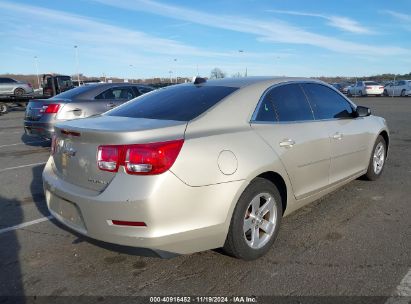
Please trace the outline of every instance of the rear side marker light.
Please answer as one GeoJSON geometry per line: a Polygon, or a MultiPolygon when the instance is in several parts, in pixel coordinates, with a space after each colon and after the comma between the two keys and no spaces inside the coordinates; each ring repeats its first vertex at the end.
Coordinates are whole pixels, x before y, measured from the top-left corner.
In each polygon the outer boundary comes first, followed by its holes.
{"type": "Polygon", "coordinates": [[[146,227],[147,225],[143,222],[125,221],[117,220],[113,220],[110,222],[114,225],[119,226],[125,226],[142,227],[146,227]]]}
{"type": "Polygon", "coordinates": [[[80,133],[75,131],[65,130],[61,130],[61,132],[60,130],[61,134],[65,135],[69,135],[79,137],[80,135],[80,133]]]}
{"type": "Polygon", "coordinates": [[[182,147],[184,139],[171,141],[145,144],[121,145],[107,145],[98,147],[97,162],[99,169],[104,171],[117,172],[119,167],[124,165],[126,173],[136,175],[154,175],[163,173],[171,168],[175,161],[182,147]]]}

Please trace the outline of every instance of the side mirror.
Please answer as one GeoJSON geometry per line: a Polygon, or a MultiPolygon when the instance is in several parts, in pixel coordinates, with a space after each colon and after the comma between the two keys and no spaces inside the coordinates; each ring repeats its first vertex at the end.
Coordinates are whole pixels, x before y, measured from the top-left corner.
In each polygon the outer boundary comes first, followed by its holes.
{"type": "Polygon", "coordinates": [[[357,118],[358,117],[363,117],[370,116],[371,114],[371,110],[367,107],[361,106],[357,106],[356,110],[355,110],[357,118]]]}

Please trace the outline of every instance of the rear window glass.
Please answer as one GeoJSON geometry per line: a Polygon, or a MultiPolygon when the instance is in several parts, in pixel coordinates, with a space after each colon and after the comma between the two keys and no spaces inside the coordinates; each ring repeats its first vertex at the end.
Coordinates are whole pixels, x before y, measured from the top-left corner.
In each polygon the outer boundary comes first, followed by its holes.
{"type": "Polygon", "coordinates": [[[94,86],[88,85],[86,86],[82,86],[71,89],[57,95],[52,98],[59,98],[70,99],[76,96],[85,92],[89,91],[94,86]]]}
{"type": "Polygon", "coordinates": [[[366,86],[367,85],[381,85],[379,83],[370,81],[368,82],[364,82],[366,86]]]}
{"type": "Polygon", "coordinates": [[[173,86],[160,89],[144,95],[106,113],[106,115],[113,116],[167,120],[186,121],[192,120],[216,104],[221,100],[238,89],[233,87],[215,86],[206,86],[185,85],[181,86],[173,86]]]}

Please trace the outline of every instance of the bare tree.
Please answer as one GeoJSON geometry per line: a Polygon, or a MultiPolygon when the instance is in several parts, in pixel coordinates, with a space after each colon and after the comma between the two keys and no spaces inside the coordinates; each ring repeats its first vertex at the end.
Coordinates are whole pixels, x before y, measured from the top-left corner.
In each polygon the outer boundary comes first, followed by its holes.
{"type": "Polygon", "coordinates": [[[210,78],[213,79],[217,79],[224,78],[226,77],[226,73],[224,72],[220,69],[216,67],[217,68],[212,69],[211,71],[210,78]]]}

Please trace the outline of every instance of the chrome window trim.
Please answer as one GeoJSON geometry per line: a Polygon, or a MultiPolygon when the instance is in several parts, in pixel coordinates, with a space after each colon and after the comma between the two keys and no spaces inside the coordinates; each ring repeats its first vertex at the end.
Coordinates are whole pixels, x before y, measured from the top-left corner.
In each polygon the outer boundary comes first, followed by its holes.
{"type": "MultiPolygon", "coordinates": [[[[357,106],[348,98],[339,91],[332,86],[326,83],[315,80],[294,80],[278,83],[277,83],[269,87],[264,91],[259,100],[249,122],[251,124],[282,124],[301,123],[327,121],[333,121],[347,119],[356,119],[359,117],[345,118],[338,118],[320,119],[316,119],[313,114],[313,120],[284,121],[262,121],[256,120],[256,117],[263,101],[268,92],[277,87],[289,84],[308,84],[308,83],[321,85],[327,87],[331,89],[345,99],[353,109],[354,112],[357,106]]],[[[306,97],[311,109],[311,104],[302,87],[301,89],[306,97]]]]}

